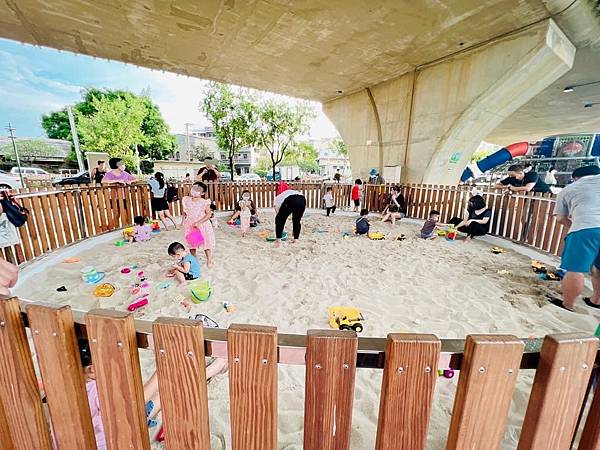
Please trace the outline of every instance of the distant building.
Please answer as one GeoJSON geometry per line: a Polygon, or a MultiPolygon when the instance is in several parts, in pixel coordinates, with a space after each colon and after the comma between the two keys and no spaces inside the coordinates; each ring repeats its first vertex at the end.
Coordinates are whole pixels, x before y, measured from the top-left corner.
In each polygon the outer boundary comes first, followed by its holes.
{"type": "Polygon", "coordinates": [[[330,138],[317,141],[311,141],[319,151],[319,155],[317,160],[320,170],[320,176],[332,179],[338,170],[343,178],[347,178],[351,176],[350,159],[346,156],[340,155],[337,151],[331,144],[330,138]]]}
{"type": "Polygon", "coordinates": [[[190,161],[198,158],[193,157],[202,146],[206,146],[209,155],[216,159],[220,159],[220,152],[218,148],[214,137],[199,136],[190,134],[189,137],[189,153],[188,150],[188,137],[184,134],[175,134],[177,142],[177,148],[171,160],[178,161],[190,161]]]}
{"type": "MultiPolygon", "coordinates": [[[[21,137],[14,140],[18,151],[21,164],[23,166],[39,167],[51,172],[58,171],[70,167],[76,167],[76,164],[66,161],[66,157],[70,154],[72,142],[64,140],[44,138],[33,138],[21,137]]],[[[1,156],[4,162],[0,164],[2,169],[9,170],[15,163],[14,153],[11,139],[7,137],[0,137],[0,148],[3,154],[1,156]]]]}

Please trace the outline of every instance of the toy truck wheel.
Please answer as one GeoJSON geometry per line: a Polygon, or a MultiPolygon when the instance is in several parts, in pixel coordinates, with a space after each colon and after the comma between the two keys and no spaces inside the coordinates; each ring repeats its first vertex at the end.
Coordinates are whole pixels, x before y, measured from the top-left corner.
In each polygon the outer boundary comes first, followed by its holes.
{"type": "Polygon", "coordinates": [[[339,326],[339,329],[342,330],[350,330],[350,327],[347,325],[343,324],[339,326]]]}
{"type": "Polygon", "coordinates": [[[355,332],[359,333],[363,331],[363,327],[362,324],[358,323],[356,324],[354,324],[353,327],[352,327],[355,332]]]}

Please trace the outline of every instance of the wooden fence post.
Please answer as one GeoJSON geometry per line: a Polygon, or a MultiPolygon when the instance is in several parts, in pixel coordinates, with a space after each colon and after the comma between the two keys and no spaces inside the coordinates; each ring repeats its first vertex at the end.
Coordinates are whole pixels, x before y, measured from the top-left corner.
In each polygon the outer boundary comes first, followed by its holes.
{"type": "Polygon", "coordinates": [[[537,369],[519,441],[518,450],[570,449],[578,417],[583,401],[598,347],[598,339],[582,333],[565,333],[545,336],[540,355],[540,362],[537,369]]]}
{"type": "Polygon", "coordinates": [[[441,346],[440,340],[435,335],[407,334],[389,334],[387,340],[384,372],[381,391],[376,450],[410,449],[414,450],[425,449],[432,401],[435,384],[438,378],[437,369],[441,346]]]}
{"type": "Polygon", "coordinates": [[[10,431],[6,414],[5,414],[3,405],[0,399],[0,450],[16,450],[14,446],[10,435],[10,431]]]}
{"type": "Polygon", "coordinates": [[[308,330],[307,335],[305,397],[304,442],[304,450],[344,450],[349,449],[356,364],[356,356],[358,345],[358,340],[354,331],[325,330],[308,330]]]}
{"type": "Polygon", "coordinates": [[[210,450],[210,438],[203,331],[201,322],[185,319],[159,318],[153,325],[158,380],[165,427],[165,441],[168,449],[210,450]]]}
{"type": "Polygon", "coordinates": [[[522,341],[513,336],[503,335],[470,335],[466,338],[464,353],[451,421],[446,450],[499,449],[506,425],[510,405],[515,387],[524,345],[522,341]]]}
{"type": "Polygon", "coordinates": [[[3,407],[10,436],[15,449],[22,450],[52,450],[52,445],[49,431],[42,405],[40,393],[27,338],[21,316],[19,301],[15,298],[0,300],[0,403],[3,407]]]}
{"type": "Polygon", "coordinates": [[[67,306],[60,307],[36,305],[28,305],[27,313],[42,377],[56,441],[60,449],[96,450],[96,444],[81,364],[71,308],[67,306]]]}
{"type": "Polygon", "coordinates": [[[277,342],[277,329],[273,327],[233,324],[228,329],[227,345],[228,349],[230,405],[232,443],[232,450],[276,450],[277,446],[277,369],[278,365],[277,342]]]}
{"type": "Polygon", "coordinates": [[[128,313],[109,310],[92,310],[86,316],[86,323],[95,372],[107,446],[109,450],[129,449],[134,450],[148,450],[150,446],[147,424],[134,321],[133,316],[128,313]],[[122,419],[126,412],[127,420],[122,419]]]}
{"type": "MultiPolygon", "coordinates": [[[[578,450],[600,450],[600,389],[597,385],[595,394],[588,413],[587,419],[585,423],[579,444],[578,450]]],[[[596,375],[600,373],[597,368],[596,375]]]]}

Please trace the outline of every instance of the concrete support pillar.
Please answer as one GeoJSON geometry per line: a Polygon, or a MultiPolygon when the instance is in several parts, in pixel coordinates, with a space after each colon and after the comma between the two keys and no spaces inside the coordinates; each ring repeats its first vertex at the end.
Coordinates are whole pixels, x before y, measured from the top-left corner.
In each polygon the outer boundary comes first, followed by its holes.
{"type": "Polygon", "coordinates": [[[324,111],[336,126],[349,149],[353,176],[366,178],[371,168],[382,170],[384,166],[400,166],[402,170],[402,182],[412,183],[457,184],[462,171],[480,142],[508,116],[569,70],[573,63],[575,48],[551,19],[530,28],[419,68],[414,71],[364,90],[327,102],[324,106],[324,111]]]}

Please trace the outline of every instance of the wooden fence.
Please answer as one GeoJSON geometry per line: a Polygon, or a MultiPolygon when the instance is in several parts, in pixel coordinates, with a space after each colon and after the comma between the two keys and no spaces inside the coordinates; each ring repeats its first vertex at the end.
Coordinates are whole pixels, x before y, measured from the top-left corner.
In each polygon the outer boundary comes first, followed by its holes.
{"type": "MultiPolygon", "coordinates": [[[[4,257],[20,263],[31,260],[57,248],[131,224],[135,215],[150,216],[150,194],[147,186],[142,184],[125,187],[87,186],[70,187],[57,190],[41,190],[17,194],[17,197],[30,212],[30,217],[26,225],[19,229],[22,244],[1,250],[4,257]]],[[[533,194],[506,196],[501,191],[485,188],[482,195],[493,212],[489,233],[560,256],[567,229],[555,221],[553,214],[555,199],[551,194],[533,194]]],[[[462,215],[471,194],[465,187],[426,185],[402,185],[401,190],[406,200],[408,217],[426,219],[432,209],[440,210],[442,222],[462,215]]],[[[209,183],[209,195],[216,203],[218,210],[233,210],[243,191],[249,190],[258,208],[273,208],[277,183],[263,182],[246,183],[209,183]]],[[[335,202],[339,208],[351,207],[350,194],[351,184],[290,183],[290,187],[300,191],[306,196],[308,208],[321,208],[326,187],[332,187],[335,202]]],[[[374,213],[385,210],[385,200],[391,189],[391,185],[365,185],[363,189],[363,206],[374,213]]],[[[179,216],[183,212],[181,199],[188,194],[191,184],[178,184],[179,200],[171,204],[172,213],[179,216]]]]}
{"type": "Polygon", "coordinates": [[[435,335],[395,333],[385,339],[357,338],[353,331],[311,330],[305,336],[278,334],[276,328],[250,325],[231,325],[228,330],[203,329],[201,322],[161,317],[154,322],[135,322],[131,314],[104,310],[77,313],[76,321],[69,306],[53,307],[34,304],[23,305],[16,299],[0,299],[0,450],[34,449],[51,450],[50,422],[59,449],[96,449],[76,337],[85,336],[90,343],[108,449],[149,449],[150,442],[146,422],[138,346],[155,350],[167,449],[210,450],[210,427],[204,356],[228,358],[232,450],[277,450],[277,420],[278,364],[303,364],[306,368],[304,395],[304,450],[344,450],[350,447],[356,369],[367,367],[383,368],[375,450],[407,449],[420,450],[426,446],[433,394],[438,377],[437,369],[451,367],[460,371],[446,449],[498,449],[502,443],[519,370],[537,369],[521,431],[518,450],[570,449],[578,428],[582,429],[578,450],[600,449],[600,391],[596,393],[585,420],[581,413],[589,397],[589,388],[598,354],[598,338],[581,334],[559,334],[546,336],[540,349],[525,351],[524,341],[509,335],[471,335],[464,341],[439,340],[435,335]],[[48,415],[43,407],[25,327],[29,326],[46,395],[48,415]]]}

